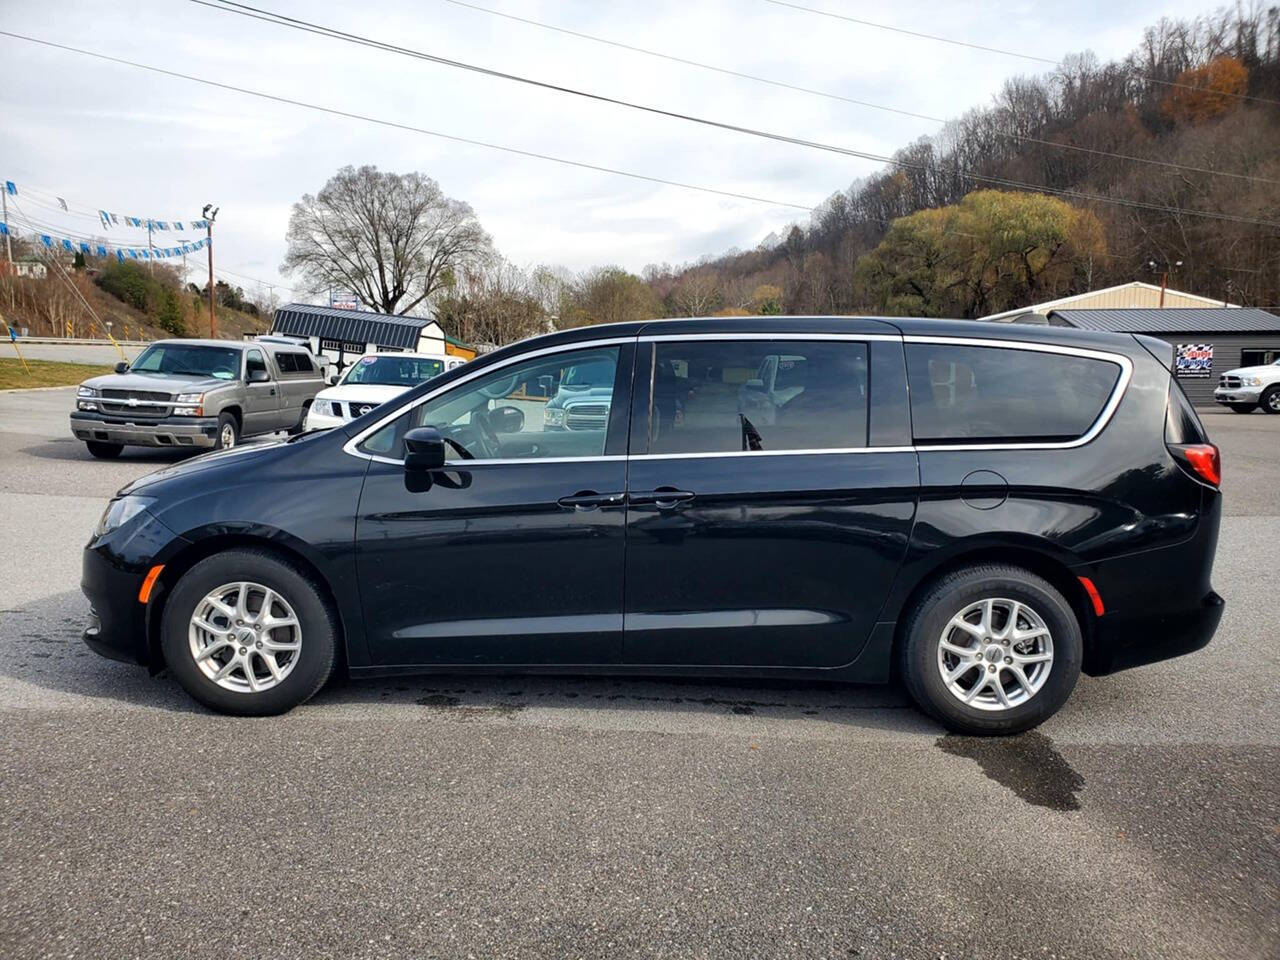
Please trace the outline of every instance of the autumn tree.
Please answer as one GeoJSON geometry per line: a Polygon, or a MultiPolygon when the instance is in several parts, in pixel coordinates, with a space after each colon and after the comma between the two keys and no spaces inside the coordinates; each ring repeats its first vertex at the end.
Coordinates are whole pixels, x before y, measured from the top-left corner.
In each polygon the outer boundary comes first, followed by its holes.
{"type": "Polygon", "coordinates": [[[1188,69],[1179,74],[1169,93],[1161,103],[1161,113],[1170,120],[1181,123],[1198,123],[1224,114],[1237,105],[1239,96],[1248,91],[1248,70],[1240,60],[1230,56],[1220,56],[1201,66],[1188,69]]]}
{"type": "Polygon", "coordinates": [[[876,307],[889,313],[973,317],[1056,296],[1066,291],[1084,264],[1106,251],[1102,226],[1092,213],[1074,207],[1060,199],[1039,194],[982,190],[967,195],[959,204],[919,212],[893,222],[883,242],[857,264],[857,277],[876,307]]]}
{"type": "Polygon", "coordinates": [[[574,284],[560,324],[563,328],[592,324],[648,320],[660,316],[662,311],[658,299],[651,289],[638,277],[618,267],[600,267],[583,273],[574,284]]]}
{"type": "Polygon", "coordinates": [[[550,319],[540,298],[538,284],[531,274],[496,254],[466,262],[453,276],[446,291],[438,297],[436,316],[445,328],[466,342],[500,346],[550,330],[550,319]]]}
{"type": "Polygon", "coordinates": [[[381,313],[404,315],[424,305],[446,286],[451,276],[490,252],[490,241],[468,204],[445,196],[435,181],[420,173],[394,174],[369,166],[341,168],[316,195],[306,194],[294,205],[287,230],[287,250],[281,270],[300,276],[304,285],[314,293],[334,288],[352,291],[366,307],[381,313]]]}

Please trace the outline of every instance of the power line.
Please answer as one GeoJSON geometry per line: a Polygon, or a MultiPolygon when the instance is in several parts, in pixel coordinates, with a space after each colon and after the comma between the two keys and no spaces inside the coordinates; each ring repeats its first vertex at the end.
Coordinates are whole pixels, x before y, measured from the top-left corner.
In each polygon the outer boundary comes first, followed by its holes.
{"type": "MultiPolygon", "coordinates": [[[[217,10],[389,52],[554,91],[657,115],[769,140],[910,169],[926,169],[924,164],[772,132],[675,112],[477,66],[340,31],[226,0],[220,5],[204,0],[190,1],[217,10]]],[[[1068,188],[1058,188],[956,169],[957,174],[972,181],[1117,205],[1225,221],[1280,228],[1280,221],[1272,221],[1215,212],[1169,207],[1147,202],[1088,193],[1068,188]]]]}
{"type": "MultiPolygon", "coordinates": [[[[1038,55],[989,46],[969,41],[888,25],[848,15],[806,6],[785,0],[763,0],[773,5],[881,30],[981,51],[1045,64],[1057,67],[1061,65],[1061,61],[1038,55]]],[[[1204,88],[1191,84],[1138,75],[1138,79],[1149,83],[1204,93],[1204,88]]],[[[1280,105],[1280,100],[1221,91],[1221,95],[1243,100],[1273,105],[1280,105]]]]}
{"type": "MultiPolygon", "coordinates": [[[[488,8],[462,0],[442,0],[453,5],[489,15],[608,46],[733,77],[826,99],[944,125],[950,123],[949,119],[864,100],[731,69],[605,38],[488,8]]],[[[994,131],[995,135],[1020,143],[1031,143],[1052,148],[1181,171],[1205,174],[1261,183],[1280,184],[1280,180],[1125,154],[1002,131],[994,131]]]]}
{"type": "Polygon", "coordinates": [[[453,135],[397,122],[281,96],[110,56],[92,51],[7,31],[0,30],[0,35],[113,63],[263,99],[341,117],[470,145],[593,171],[730,198],[811,212],[813,206],[755,196],[657,177],[453,135]]]}

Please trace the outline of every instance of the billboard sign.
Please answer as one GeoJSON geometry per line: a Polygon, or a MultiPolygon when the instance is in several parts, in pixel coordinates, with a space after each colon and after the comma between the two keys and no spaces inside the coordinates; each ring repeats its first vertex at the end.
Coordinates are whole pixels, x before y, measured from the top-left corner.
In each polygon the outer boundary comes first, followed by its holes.
{"type": "Polygon", "coordinates": [[[345,291],[334,291],[330,290],[330,307],[335,309],[358,310],[360,306],[360,301],[356,294],[345,291]]]}

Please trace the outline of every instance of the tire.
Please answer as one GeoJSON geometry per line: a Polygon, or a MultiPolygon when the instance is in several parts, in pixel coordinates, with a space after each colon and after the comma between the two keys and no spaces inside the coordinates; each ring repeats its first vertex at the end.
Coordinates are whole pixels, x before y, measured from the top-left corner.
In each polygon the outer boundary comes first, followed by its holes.
{"type": "Polygon", "coordinates": [[[237,446],[240,440],[240,427],[239,422],[233,414],[226,412],[219,414],[217,431],[214,449],[227,449],[237,446]]]}
{"type": "Polygon", "coordinates": [[[1263,412],[1270,414],[1280,414],[1280,385],[1273,385],[1266,390],[1260,397],[1260,405],[1263,412]]]}
{"type": "Polygon", "coordinates": [[[1246,403],[1233,403],[1228,405],[1231,410],[1238,414],[1251,414],[1256,407],[1256,404],[1246,403]]]}
{"type": "Polygon", "coordinates": [[[86,441],[86,445],[89,452],[92,456],[98,459],[115,459],[119,457],[123,449],[123,444],[119,444],[100,441],[86,441]]]}
{"type": "Polygon", "coordinates": [[[246,716],[280,715],[311,698],[327,681],[334,669],[339,633],[338,620],[329,602],[309,575],[290,562],[267,550],[249,548],[224,551],[202,560],[183,575],[165,603],[161,627],[161,646],[166,666],[193,699],[218,712],[246,716]],[[209,597],[225,585],[230,590],[219,595],[232,598],[240,584],[247,583],[274,592],[271,613],[280,621],[292,614],[297,626],[253,629],[253,618],[261,614],[265,597],[250,589],[244,607],[253,612],[253,596],[258,596],[257,609],[241,628],[235,627],[231,617],[217,613],[201,621],[219,629],[207,630],[193,626],[193,618],[209,610],[209,597]],[[282,646],[296,636],[297,649],[268,653],[273,642],[282,646]],[[274,680],[264,658],[272,655],[282,678],[274,680]],[[235,661],[221,682],[211,675],[235,661]],[[202,666],[196,659],[197,648],[206,652],[202,666]],[[246,662],[255,675],[252,683],[246,676],[246,662]],[[237,632],[234,644],[225,642],[237,632]]]}
{"type": "Polygon", "coordinates": [[[1028,571],[1014,566],[986,564],[965,568],[942,577],[925,592],[906,618],[899,651],[899,665],[906,688],[921,709],[954,732],[971,735],[1008,735],[1030,730],[1057,712],[1070,696],[1081,671],[1083,647],[1080,624],[1070,604],[1052,585],[1028,571]],[[995,641],[984,644],[966,630],[951,626],[963,611],[980,608],[969,616],[982,617],[982,603],[994,600],[991,621],[999,621],[1002,608],[1005,622],[994,624],[1004,630],[1011,610],[1020,610],[1016,623],[1025,624],[1024,634],[1043,626],[1049,636],[1012,644],[995,641]],[[972,664],[970,670],[959,675],[954,682],[960,688],[978,686],[976,706],[964,703],[943,678],[942,669],[958,669],[963,662],[972,664]],[[950,641],[987,651],[987,656],[966,659],[941,648],[945,633],[950,641]],[[1053,657],[1042,672],[1043,663],[1010,663],[999,654],[1043,656],[1049,646],[1053,657]],[[1035,690],[1031,693],[1018,682],[1012,669],[1021,669],[1035,690]],[[995,676],[1003,692],[1001,699],[1010,705],[996,702],[995,676]]]}
{"type": "Polygon", "coordinates": [[[308,401],[302,405],[299,419],[296,425],[288,429],[287,434],[290,436],[295,436],[301,434],[304,429],[305,422],[311,406],[311,401],[308,401]]]}

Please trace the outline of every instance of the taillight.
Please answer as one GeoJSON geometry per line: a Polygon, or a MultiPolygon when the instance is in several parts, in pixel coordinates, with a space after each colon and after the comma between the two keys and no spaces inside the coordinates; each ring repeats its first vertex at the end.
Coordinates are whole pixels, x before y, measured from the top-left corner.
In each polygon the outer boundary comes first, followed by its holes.
{"type": "Polygon", "coordinates": [[[1196,444],[1168,444],[1169,450],[1184,468],[1197,479],[1215,487],[1220,486],[1221,472],[1220,453],[1215,445],[1208,443],[1196,444]]]}

